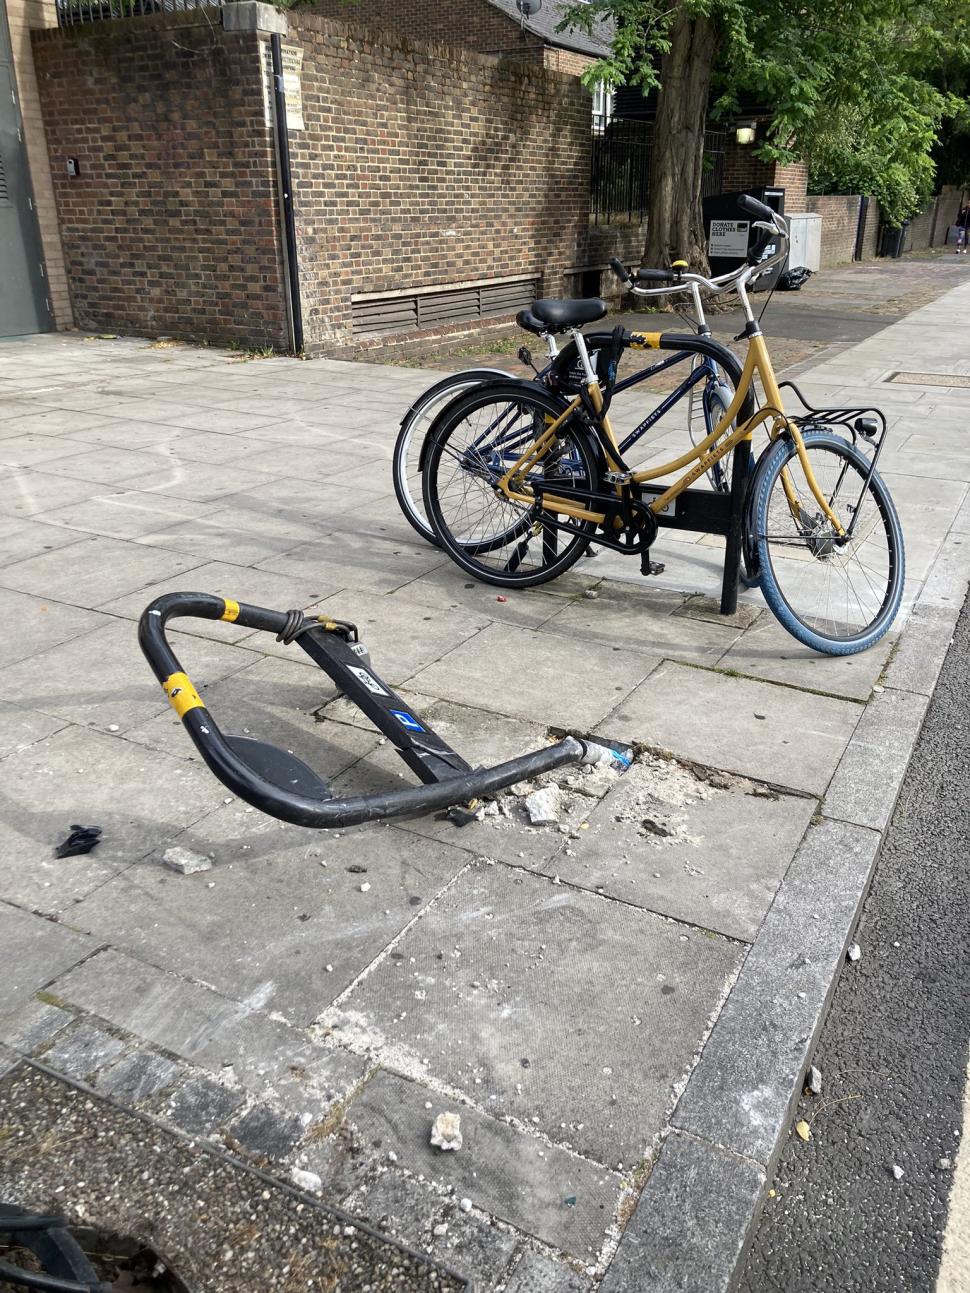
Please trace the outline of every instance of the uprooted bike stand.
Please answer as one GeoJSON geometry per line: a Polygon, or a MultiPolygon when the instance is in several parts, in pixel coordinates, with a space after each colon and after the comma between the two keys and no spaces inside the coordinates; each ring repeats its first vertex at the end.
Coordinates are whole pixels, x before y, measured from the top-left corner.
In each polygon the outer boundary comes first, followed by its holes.
{"type": "Polygon", "coordinates": [[[234,794],[271,816],[306,827],[337,828],[396,817],[412,816],[468,803],[567,764],[600,762],[604,748],[569,736],[545,748],[491,767],[473,768],[404,703],[374,671],[354,625],[325,617],[311,618],[298,611],[274,611],[203,593],[172,593],[156,599],[144,612],[139,623],[139,643],[159,682],[210,770],[234,794]],[[173,652],[165,633],[166,624],[177,616],[226,621],[248,628],[274,633],[279,641],[298,644],[390,741],[423,784],[409,788],[336,799],[327,784],[311,767],[289,752],[252,737],[225,735],[219,728],[173,652]]]}

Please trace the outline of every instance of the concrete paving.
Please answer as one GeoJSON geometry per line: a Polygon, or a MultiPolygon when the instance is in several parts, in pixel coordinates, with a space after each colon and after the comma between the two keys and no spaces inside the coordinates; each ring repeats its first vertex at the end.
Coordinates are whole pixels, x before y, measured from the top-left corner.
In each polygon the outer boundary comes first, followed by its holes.
{"type": "MultiPolygon", "coordinates": [[[[970,576],[970,461],[960,444],[970,393],[885,381],[898,368],[950,374],[966,370],[956,320],[970,307],[969,282],[842,353],[836,347],[799,379],[812,399],[878,402],[892,419],[890,476],[911,555],[903,616],[884,645],[850,660],[810,656],[781,631],[754,591],[728,622],[713,612],[723,552],[715,541],[661,533],[662,576],[643,581],[636,564],[602,552],[553,585],[500,599],[414,535],[393,500],[388,462],[399,417],[433,373],[330,361],[244,360],[225,352],[53,334],[0,347],[0,518],[3,710],[0,899],[4,904],[1,1043],[280,1174],[313,1172],[320,1196],[423,1247],[484,1289],[580,1293],[601,1278],[606,1289],[726,1288],[741,1252],[970,576]],[[514,794],[496,815],[465,828],[433,819],[331,833],[285,826],[234,800],[201,764],[138,652],[134,621],[151,598],[180,587],[271,605],[312,607],[359,622],[377,668],[470,759],[508,758],[565,729],[634,743],[639,761],[613,785],[566,784],[562,829],[529,826],[514,794]],[[103,842],[89,855],[55,861],[53,851],[74,822],[103,826],[103,842]],[[456,1153],[430,1148],[431,1122],[444,1111],[460,1112],[465,1143],[456,1153]],[[162,860],[173,844],[209,856],[210,869],[178,876],[162,860]]],[[[313,763],[342,791],[402,785],[399,761],[300,650],[227,624],[182,622],[172,641],[215,716],[231,730],[265,736],[313,763]]]]}

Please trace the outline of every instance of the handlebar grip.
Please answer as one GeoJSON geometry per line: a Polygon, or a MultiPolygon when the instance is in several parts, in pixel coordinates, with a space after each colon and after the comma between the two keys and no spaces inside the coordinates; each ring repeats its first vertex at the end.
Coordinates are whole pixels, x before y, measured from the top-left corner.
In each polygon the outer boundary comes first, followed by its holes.
{"type": "Polygon", "coordinates": [[[777,214],[771,207],[747,194],[742,194],[738,199],[738,206],[744,212],[757,218],[769,221],[773,223],[777,214]]]}
{"type": "Polygon", "coordinates": [[[637,274],[637,278],[639,282],[675,282],[679,276],[672,271],[660,269],[640,268],[637,274]]]}
{"type": "Polygon", "coordinates": [[[633,280],[632,276],[628,268],[616,257],[609,258],[609,264],[615,275],[625,284],[632,284],[633,280]]]}

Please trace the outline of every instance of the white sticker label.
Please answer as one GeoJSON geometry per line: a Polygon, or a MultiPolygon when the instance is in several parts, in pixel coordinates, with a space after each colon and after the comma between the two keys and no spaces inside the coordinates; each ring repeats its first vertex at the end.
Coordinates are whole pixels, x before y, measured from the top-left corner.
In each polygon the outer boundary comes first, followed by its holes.
{"type": "Polygon", "coordinates": [[[748,248],[749,221],[719,220],[711,220],[708,254],[715,257],[746,257],[748,248]]]}
{"type": "Polygon", "coordinates": [[[349,670],[359,679],[370,692],[376,695],[388,695],[387,692],[368,671],[362,668],[354,666],[348,666],[349,670]]]}

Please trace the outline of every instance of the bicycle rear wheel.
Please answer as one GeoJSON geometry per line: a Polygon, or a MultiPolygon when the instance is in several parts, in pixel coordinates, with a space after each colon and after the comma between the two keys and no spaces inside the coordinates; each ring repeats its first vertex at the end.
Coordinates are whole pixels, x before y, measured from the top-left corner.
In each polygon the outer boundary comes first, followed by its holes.
{"type": "Polygon", "coordinates": [[[597,491],[599,476],[596,451],[583,428],[573,419],[561,428],[541,457],[533,464],[515,492],[523,498],[510,500],[499,486],[499,481],[543,432],[546,426],[561,415],[564,406],[552,396],[523,383],[519,390],[510,384],[475,389],[454,402],[439,418],[430,440],[423,475],[423,498],[426,514],[441,545],[461,568],[482,581],[502,587],[529,587],[555,578],[575,563],[588,546],[596,524],[591,521],[572,521],[540,503],[543,490],[554,494],[556,489],[597,491]],[[553,520],[568,522],[573,529],[561,530],[553,520]]]}
{"type": "Polygon", "coordinates": [[[802,437],[806,454],[821,492],[843,527],[852,529],[849,538],[841,537],[817,502],[790,437],[781,438],[762,456],[753,483],[753,539],[759,559],[761,587],[766,601],[783,626],[804,644],[824,654],[848,655],[869,648],[885,634],[898,612],[904,584],[904,543],[900,524],[888,490],[863,453],[838,436],[825,432],[806,432],[802,437]]]}
{"type": "Polygon", "coordinates": [[[421,486],[425,438],[434,420],[451,399],[484,382],[509,376],[501,369],[477,368],[453,373],[433,385],[420,395],[402,419],[392,458],[392,475],[395,493],[404,516],[421,537],[437,546],[437,539],[424,511],[421,486]]]}

